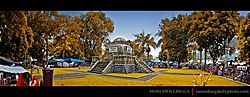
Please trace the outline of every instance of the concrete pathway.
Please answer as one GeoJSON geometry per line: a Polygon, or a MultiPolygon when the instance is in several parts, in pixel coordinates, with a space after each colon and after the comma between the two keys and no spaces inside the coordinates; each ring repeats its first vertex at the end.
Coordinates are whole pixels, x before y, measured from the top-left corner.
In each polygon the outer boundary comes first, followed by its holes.
{"type": "MultiPolygon", "coordinates": [[[[70,72],[74,72],[76,73],[64,74],[59,74],[53,75],[53,79],[56,79],[54,80],[58,79],[73,78],[83,77],[89,75],[104,76],[104,77],[117,78],[129,80],[132,80],[145,81],[149,80],[155,77],[160,74],[166,74],[166,73],[165,71],[161,71],[152,73],[149,74],[138,78],[128,77],[115,76],[111,75],[98,74],[94,73],[89,73],[77,71],[68,71],[70,72]]],[[[43,78],[43,76],[41,75],[39,75],[37,76],[39,80],[42,80],[43,78]]]]}
{"type": "MultiPolygon", "coordinates": [[[[91,74],[85,73],[72,73],[70,74],[59,74],[53,75],[53,79],[58,80],[56,79],[61,79],[72,78],[76,78],[83,77],[91,74]]],[[[42,80],[43,78],[43,76],[41,75],[39,76],[37,76],[39,80],[42,80]]]]}

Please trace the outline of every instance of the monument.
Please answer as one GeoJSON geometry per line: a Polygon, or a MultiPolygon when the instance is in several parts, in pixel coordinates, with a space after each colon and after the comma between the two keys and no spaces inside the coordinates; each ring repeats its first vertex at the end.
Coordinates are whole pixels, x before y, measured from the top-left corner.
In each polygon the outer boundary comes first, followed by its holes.
{"type": "Polygon", "coordinates": [[[106,45],[105,46],[105,51],[104,55],[101,59],[96,61],[91,67],[89,71],[89,72],[102,74],[107,73],[130,73],[134,72],[141,73],[149,73],[154,72],[142,59],[138,59],[134,56],[134,52],[132,48],[129,44],[124,38],[119,37],[114,40],[114,41],[109,43],[106,45]]]}

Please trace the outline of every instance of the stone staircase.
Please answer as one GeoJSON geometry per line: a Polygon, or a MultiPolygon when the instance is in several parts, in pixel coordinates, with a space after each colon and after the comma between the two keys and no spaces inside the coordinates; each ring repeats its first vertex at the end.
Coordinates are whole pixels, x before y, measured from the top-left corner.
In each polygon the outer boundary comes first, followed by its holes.
{"type": "Polygon", "coordinates": [[[142,65],[144,69],[145,68],[147,72],[151,73],[154,72],[149,66],[148,67],[146,63],[139,60],[138,61],[141,65],[141,67],[142,65]]]}
{"type": "Polygon", "coordinates": [[[98,64],[94,67],[92,67],[94,68],[89,71],[92,73],[96,73],[101,74],[102,72],[108,64],[108,62],[101,62],[97,63],[98,64]]]}

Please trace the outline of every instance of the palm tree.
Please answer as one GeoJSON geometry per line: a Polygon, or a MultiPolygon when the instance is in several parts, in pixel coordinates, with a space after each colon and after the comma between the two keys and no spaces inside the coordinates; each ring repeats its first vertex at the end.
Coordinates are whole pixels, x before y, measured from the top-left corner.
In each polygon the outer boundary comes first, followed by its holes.
{"type": "Polygon", "coordinates": [[[133,35],[137,38],[134,40],[135,43],[144,48],[141,50],[139,54],[141,54],[138,56],[142,56],[142,55],[146,49],[147,55],[148,57],[150,50],[150,46],[154,48],[155,50],[156,46],[156,42],[155,42],[153,37],[151,37],[151,34],[147,34],[145,35],[144,31],[141,33],[133,35]],[[147,44],[147,48],[145,47],[147,44]]]}

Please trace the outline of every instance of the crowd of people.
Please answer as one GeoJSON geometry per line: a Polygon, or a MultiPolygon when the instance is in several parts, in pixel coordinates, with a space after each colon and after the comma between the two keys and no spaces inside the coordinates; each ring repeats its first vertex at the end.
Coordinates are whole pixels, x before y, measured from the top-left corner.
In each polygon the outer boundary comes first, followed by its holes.
{"type": "Polygon", "coordinates": [[[213,75],[217,75],[222,76],[233,79],[233,80],[243,82],[249,84],[250,84],[250,67],[246,65],[232,65],[225,67],[224,66],[226,65],[222,64],[218,65],[219,64],[215,65],[207,64],[208,65],[204,65],[202,68],[203,70],[208,72],[212,72],[213,75]]]}

